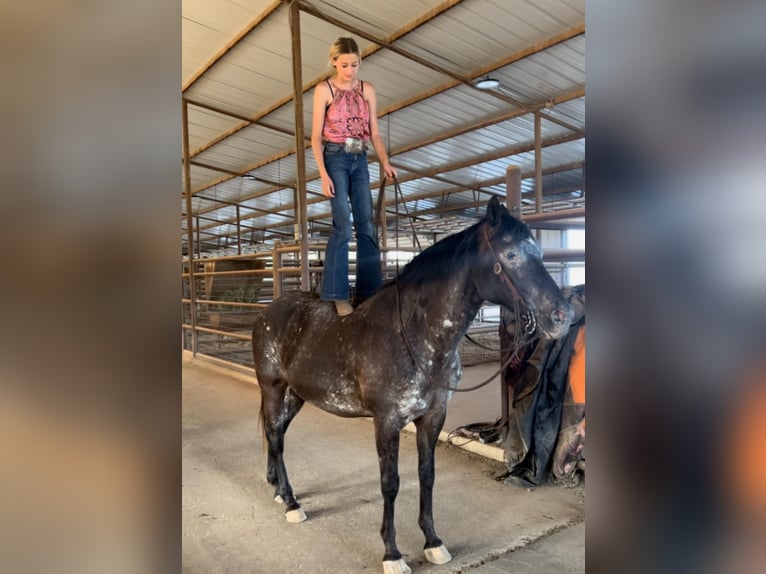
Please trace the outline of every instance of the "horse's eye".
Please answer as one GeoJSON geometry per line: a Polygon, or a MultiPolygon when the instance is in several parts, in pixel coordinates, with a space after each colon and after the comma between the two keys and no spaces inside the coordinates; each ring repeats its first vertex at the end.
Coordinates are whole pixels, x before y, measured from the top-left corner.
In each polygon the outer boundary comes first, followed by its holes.
{"type": "Polygon", "coordinates": [[[515,259],[516,258],[518,254],[514,251],[508,251],[506,254],[506,258],[511,261],[515,259]]]}

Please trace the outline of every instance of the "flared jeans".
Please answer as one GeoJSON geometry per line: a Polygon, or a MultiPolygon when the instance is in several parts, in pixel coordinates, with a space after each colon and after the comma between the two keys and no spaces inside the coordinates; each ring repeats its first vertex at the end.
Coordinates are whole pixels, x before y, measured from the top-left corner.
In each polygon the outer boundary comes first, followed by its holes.
{"type": "Polygon", "coordinates": [[[356,283],[355,294],[357,298],[363,299],[371,296],[380,288],[382,281],[380,255],[376,232],[373,221],[373,209],[366,152],[360,153],[346,153],[342,144],[327,143],[324,149],[324,160],[327,171],[333,183],[335,195],[331,200],[333,231],[327,245],[320,298],[327,301],[348,300],[350,295],[349,276],[349,243],[352,237],[351,214],[357,243],[356,283]]]}

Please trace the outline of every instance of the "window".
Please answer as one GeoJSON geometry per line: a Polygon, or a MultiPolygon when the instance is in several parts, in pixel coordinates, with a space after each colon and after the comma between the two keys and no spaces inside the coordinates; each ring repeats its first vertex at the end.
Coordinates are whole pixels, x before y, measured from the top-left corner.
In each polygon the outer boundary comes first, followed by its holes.
{"type": "MultiPolygon", "coordinates": [[[[566,265],[564,282],[566,286],[580,285],[585,283],[585,264],[580,262],[573,262],[566,265]]],[[[567,229],[564,234],[564,247],[568,249],[585,249],[585,229],[567,229]]]]}

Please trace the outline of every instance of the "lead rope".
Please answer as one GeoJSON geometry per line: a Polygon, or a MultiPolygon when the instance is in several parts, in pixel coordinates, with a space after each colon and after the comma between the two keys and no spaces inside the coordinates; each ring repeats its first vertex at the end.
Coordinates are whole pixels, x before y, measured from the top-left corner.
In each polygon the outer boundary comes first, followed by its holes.
{"type": "MultiPolygon", "coordinates": [[[[420,251],[422,250],[413,222],[414,217],[410,217],[398,179],[395,175],[394,177],[395,205],[398,205],[397,199],[401,199],[401,202],[404,207],[405,214],[412,230],[414,241],[420,251]]],[[[380,185],[376,208],[376,214],[375,219],[376,231],[380,228],[382,216],[381,215],[383,209],[385,209],[385,191],[387,176],[383,172],[380,185]]],[[[395,240],[397,251],[399,246],[398,239],[398,221],[395,227],[395,240]]],[[[396,215],[399,215],[397,207],[396,215]]]]}

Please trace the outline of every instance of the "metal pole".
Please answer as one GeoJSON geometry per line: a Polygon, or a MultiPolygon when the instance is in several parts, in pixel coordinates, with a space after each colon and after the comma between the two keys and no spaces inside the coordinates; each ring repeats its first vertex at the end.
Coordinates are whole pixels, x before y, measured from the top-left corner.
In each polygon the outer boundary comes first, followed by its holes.
{"type": "MultiPolygon", "coordinates": [[[[535,209],[536,213],[542,213],[543,184],[542,177],[542,150],[541,115],[539,112],[534,112],[535,149],[535,209]]],[[[542,231],[536,228],[535,233],[537,241],[541,241],[542,231]]]]}
{"type": "MultiPolygon", "coordinates": [[[[510,213],[516,218],[521,219],[521,166],[511,165],[506,169],[506,205],[510,213]]],[[[508,424],[511,405],[511,399],[508,385],[505,377],[506,371],[501,372],[501,419],[503,423],[500,440],[504,442],[508,435],[509,429],[508,424]]],[[[505,329],[505,324],[502,320],[499,329],[501,330],[505,329]]],[[[500,362],[505,360],[501,353],[500,362]]],[[[502,333],[499,340],[503,340],[502,333]]]]}
{"type": "Polygon", "coordinates": [[[201,237],[200,218],[199,213],[196,217],[196,223],[197,253],[200,254],[201,252],[202,244],[201,237]]]}
{"type": "Polygon", "coordinates": [[[535,168],[535,211],[538,213],[542,212],[543,182],[542,181],[542,152],[541,121],[541,117],[539,113],[534,113],[534,146],[535,168]]]}
{"type": "Polygon", "coordinates": [[[551,211],[543,213],[536,213],[525,215],[524,218],[525,223],[549,221],[579,217],[585,217],[585,207],[580,207],[578,208],[564,209],[556,211],[551,211]]]}
{"type": "Polygon", "coordinates": [[[521,167],[516,165],[509,165],[506,171],[506,206],[512,216],[521,220],[521,167]]]}
{"type": "Polygon", "coordinates": [[[198,346],[197,327],[196,304],[196,282],[194,270],[194,244],[193,223],[191,193],[191,183],[189,147],[188,118],[188,103],[183,100],[182,111],[183,162],[184,170],[187,225],[187,248],[189,263],[190,304],[192,331],[192,356],[196,357],[198,346]]]}
{"type": "Polygon", "coordinates": [[[379,193],[383,196],[378,202],[380,213],[379,212],[381,227],[381,246],[383,250],[386,250],[388,246],[387,239],[387,218],[385,196],[385,186],[381,185],[379,193]]]}
{"type": "Polygon", "coordinates": [[[306,181],[306,169],[304,136],[301,44],[300,17],[300,4],[295,0],[291,0],[289,8],[289,19],[292,43],[293,85],[293,96],[295,115],[295,136],[297,175],[295,191],[295,204],[298,208],[299,235],[300,244],[301,291],[309,291],[310,287],[308,250],[308,229],[306,204],[307,200],[306,181]]]}
{"type": "Polygon", "coordinates": [[[280,270],[282,266],[281,253],[280,249],[281,247],[281,241],[276,239],[272,251],[272,261],[273,283],[273,300],[278,299],[281,295],[281,274],[280,270]]]}
{"type": "Polygon", "coordinates": [[[240,206],[238,203],[236,206],[237,230],[237,251],[238,255],[242,255],[242,248],[241,229],[240,206]]]}

